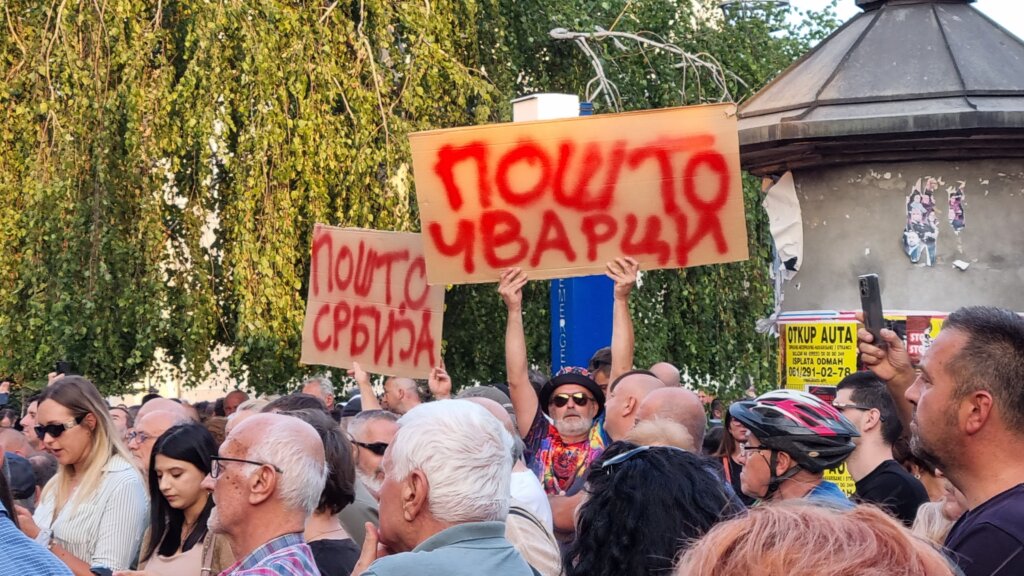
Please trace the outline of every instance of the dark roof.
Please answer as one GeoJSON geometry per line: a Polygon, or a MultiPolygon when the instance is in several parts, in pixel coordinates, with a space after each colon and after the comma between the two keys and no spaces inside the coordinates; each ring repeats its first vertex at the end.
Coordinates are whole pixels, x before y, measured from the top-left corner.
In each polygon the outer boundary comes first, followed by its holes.
{"type": "Polygon", "coordinates": [[[851,19],[740,107],[739,122],[742,166],[755,173],[779,172],[789,168],[877,160],[989,157],[1024,156],[1024,42],[969,5],[972,0],[857,0],[865,11],[851,19]]]}

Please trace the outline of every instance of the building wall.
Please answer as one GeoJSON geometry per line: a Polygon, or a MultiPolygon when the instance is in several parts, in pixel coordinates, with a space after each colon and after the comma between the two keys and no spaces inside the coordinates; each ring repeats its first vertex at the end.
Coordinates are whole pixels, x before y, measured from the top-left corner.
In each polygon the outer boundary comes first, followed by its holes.
{"type": "Polygon", "coordinates": [[[948,311],[971,304],[999,305],[1024,312],[1024,168],[1019,161],[969,160],[954,162],[920,162],[854,165],[794,173],[795,184],[802,214],[804,238],[803,262],[797,275],[784,286],[783,312],[860,309],[856,276],[874,272],[880,275],[883,305],[888,310],[921,310],[948,311]],[[927,237],[929,202],[912,203],[910,197],[915,188],[928,188],[928,178],[934,179],[933,203],[935,239],[933,261],[928,265],[929,251],[913,247],[915,238],[927,237]],[[957,233],[950,220],[949,199],[959,188],[962,192],[963,226],[957,233]],[[967,266],[964,271],[953,266],[956,261],[967,266]],[[919,258],[914,264],[907,251],[919,258]]]}

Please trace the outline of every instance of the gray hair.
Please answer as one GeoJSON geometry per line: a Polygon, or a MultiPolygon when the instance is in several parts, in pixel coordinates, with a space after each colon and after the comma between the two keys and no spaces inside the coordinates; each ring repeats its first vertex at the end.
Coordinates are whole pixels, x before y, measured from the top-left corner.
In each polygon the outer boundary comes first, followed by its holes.
{"type": "Polygon", "coordinates": [[[320,387],[324,395],[335,396],[335,388],[330,379],[330,374],[323,374],[310,377],[303,381],[300,387],[300,391],[305,388],[306,385],[313,383],[317,383],[320,387]]]}
{"type": "Polygon", "coordinates": [[[419,470],[426,476],[429,484],[429,511],[436,519],[452,524],[483,521],[503,521],[507,516],[510,500],[513,439],[499,421],[481,406],[468,402],[446,400],[419,405],[408,412],[398,421],[399,429],[384,462],[385,473],[397,482],[404,481],[412,471],[419,470]]]}
{"type": "Polygon", "coordinates": [[[371,421],[376,420],[380,420],[392,422],[399,422],[399,416],[392,412],[385,410],[367,410],[360,412],[350,419],[347,429],[348,433],[354,436],[361,436],[362,429],[371,421]]]}
{"type": "MultiPolygon", "coordinates": [[[[312,454],[297,447],[293,432],[287,425],[277,422],[264,427],[259,441],[249,447],[246,458],[272,465],[283,471],[279,476],[278,495],[289,509],[304,511],[308,517],[316,509],[328,475],[328,467],[323,456],[319,460],[312,454]]],[[[314,428],[302,420],[290,418],[293,422],[309,428],[310,432],[315,435],[322,454],[322,442],[314,428]]]]}

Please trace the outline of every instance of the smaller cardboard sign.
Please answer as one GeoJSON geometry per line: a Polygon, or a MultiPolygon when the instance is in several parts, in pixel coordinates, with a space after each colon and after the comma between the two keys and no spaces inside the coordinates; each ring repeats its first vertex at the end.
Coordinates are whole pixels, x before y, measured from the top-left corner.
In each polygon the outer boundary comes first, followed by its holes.
{"type": "Polygon", "coordinates": [[[440,363],[445,287],[427,285],[426,265],[420,234],[337,228],[318,224],[314,228],[307,306],[303,330],[301,363],[349,368],[354,360],[369,372],[413,378],[427,377],[431,369],[440,363]]]}
{"type": "Polygon", "coordinates": [[[802,322],[785,324],[785,375],[787,387],[800,389],[809,384],[835,384],[857,369],[857,324],[844,322],[809,323],[802,322]]]}

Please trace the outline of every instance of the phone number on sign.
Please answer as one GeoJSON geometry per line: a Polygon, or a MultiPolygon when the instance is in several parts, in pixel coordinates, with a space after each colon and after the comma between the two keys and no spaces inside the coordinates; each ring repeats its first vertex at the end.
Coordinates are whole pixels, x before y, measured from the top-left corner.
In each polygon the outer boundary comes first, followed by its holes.
{"type": "Polygon", "coordinates": [[[798,367],[792,366],[787,368],[787,373],[788,377],[796,378],[825,380],[829,379],[845,377],[851,373],[851,369],[847,367],[819,366],[821,367],[804,366],[798,367]]]}

